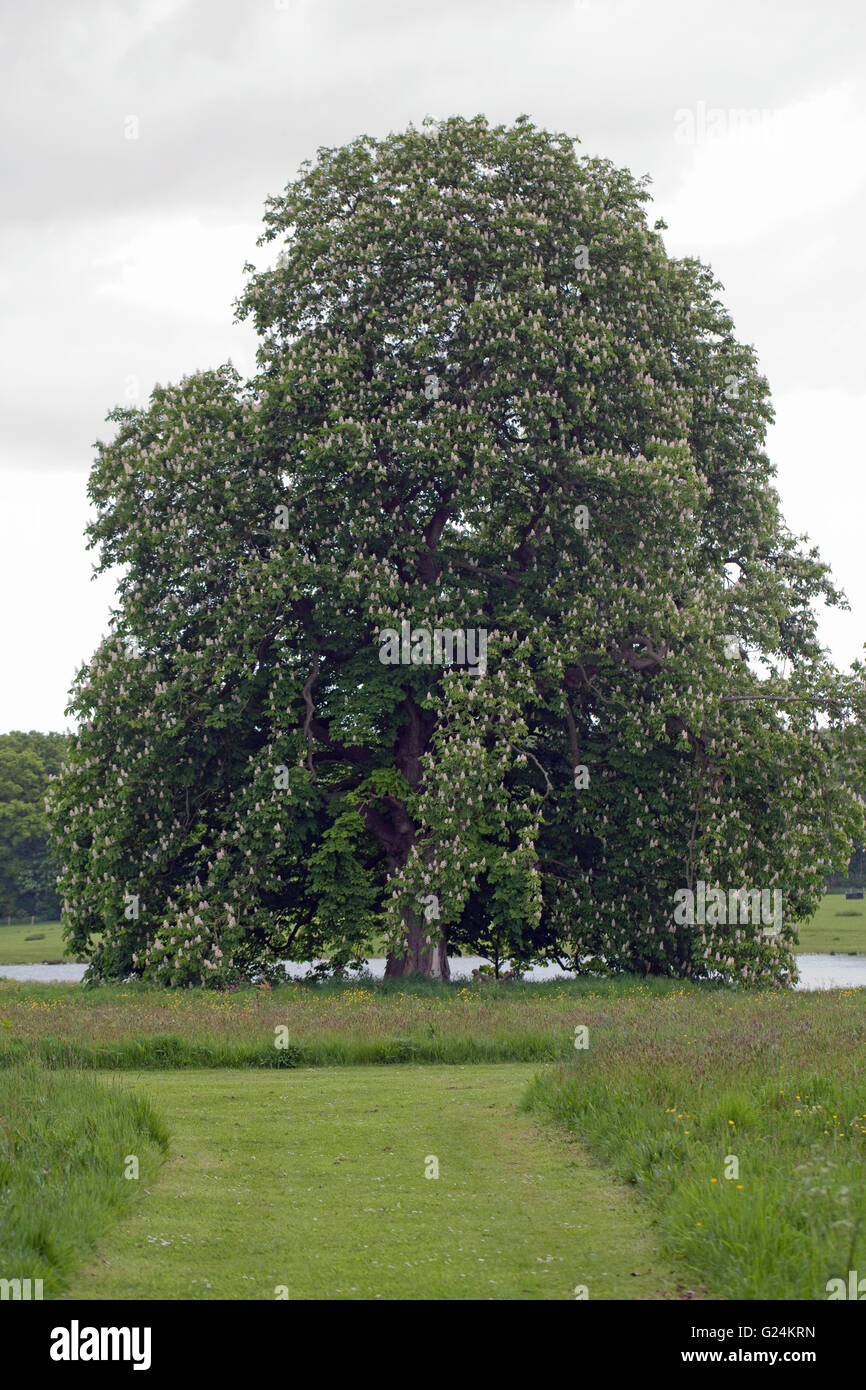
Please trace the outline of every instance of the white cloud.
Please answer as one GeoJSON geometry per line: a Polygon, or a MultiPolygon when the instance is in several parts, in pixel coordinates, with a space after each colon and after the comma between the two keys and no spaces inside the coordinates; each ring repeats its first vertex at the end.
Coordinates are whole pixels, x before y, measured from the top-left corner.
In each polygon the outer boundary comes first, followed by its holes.
{"type": "Polygon", "coordinates": [[[866,183],[862,152],[866,142],[866,112],[853,80],[813,95],[783,108],[755,108],[757,119],[738,120],[738,112],[752,109],[699,103],[685,110],[695,113],[696,136],[706,129],[705,139],[679,146],[686,169],[674,199],[668,199],[666,216],[673,234],[669,241],[679,254],[707,255],[708,210],[712,247],[755,243],[773,232],[780,241],[789,237],[805,270],[821,256],[819,248],[806,242],[797,226],[804,210],[834,216],[866,183]],[[720,113],[721,134],[713,134],[713,112],[720,113]]]}
{"type": "Polygon", "coordinates": [[[108,627],[115,580],[111,575],[92,577],[95,553],[84,550],[82,535],[90,513],[84,476],[66,473],[35,476],[14,471],[0,474],[4,534],[0,554],[0,591],[4,596],[2,623],[3,674],[1,731],[20,729],[62,730],[77,723],[64,715],[68,692],[77,669],[88,660],[108,627]]]}
{"type": "Polygon", "coordinates": [[[102,249],[90,259],[95,273],[93,291],[96,300],[107,300],[127,310],[163,313],[173,320],[224,326],[231,318],[231,304],[244,285],[241,268],[247,259],[259,264],[273,263],[276,254],[271,246],[265,254],[254,247],[261,226],[254,223],[222,224],[189,215],[151,219],[144,225],[121,227],[104,237],[102,249]]]}
{"type": "Polygon", "coordinates": [[[836,389],[778,396],[775,401],[776,421],[769,431],[768,450],[777,468],[776,484],[782,498],[785,519],[793,533],[809,535],[810,544],[818,546],[823,559],[831,564],[836,584],[844,591],[851,606],[848,612],[827,608],[819,609],[819,635],[839,665],[846,667],[855,659],[862,659],[866,633],[866,568],[863,564],[864,540],[862,510],[864,456],[861,425],[866,411],[866,392],[850,396],[836,389]]]}

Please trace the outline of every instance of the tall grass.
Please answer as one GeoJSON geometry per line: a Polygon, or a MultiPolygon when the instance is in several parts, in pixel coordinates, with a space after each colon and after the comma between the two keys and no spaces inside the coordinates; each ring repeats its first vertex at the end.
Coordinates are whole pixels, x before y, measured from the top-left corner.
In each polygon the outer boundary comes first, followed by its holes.
{"type": "Polygon", "coordinates": [[[287,985],[272,989],[249,988],[225,994],[200,990],[157,990],[134,984],[89,990],[73,986],[0,983],[0,1067],[35,1055],[51,1068],[144,1069],[376,1065],[405,1062],[442,1064],[554,1061],[568,1055],[577,1009],[638,993],[642,999],[672,990],[669,980],[650,984],[630,980],[560,981],[538,984],[488,982],[461,986],[419,980],[287,985]]]}
{"type": "Polygon", "coordinates": [[[154,1174],[169,1146],[166,1128],[144,1098],[86,1077],[61,1075],[31,1061],[0,1070],[0,1279],[42,1279],[44,1298],[56,1295],[68,1275],[141,1183],[154,1174]],[[138,1181],[125,1177],[128,1156],[135,1156],[140,1164],[138,1181]]]}
{"type": "Polygon", "coordinates": [[[372,1065],[395,1063],[458,1064],[508,1062],[549,1062],[565,1056],[570,1043],[569,1037],[555,1039],[540,1033],[519,1032],[494,1036],[423,1037],[414,1035],[373,1038],[346,1036],[306,1038],[278,1049],[272,1039],[248,1042],[201,1040],[177,1035],[133,1036],[108,1044],[41,1036],[31,1043],[0,1045],[0,1069],[15,1065],[23,1057],[36,1057],[48,1068],[108,1070],[166,1070],[190,1068],[248,1068],[261,1069],[372,1065]]]}
{"type": "Polygon", "coordinates": [[[713,1297],[736,1299],[827,1299],[827,1282],[854,1269],[866,1277],[866,1022],[858,990],[776,1004],[758,998],[710,1007],[684,997],[674,1011],[663,1001],[647,1001],[638,1015],[627,1006],[590,1026],[590,1047],[532,1083],[525,1106],[566,1126],[623,1179],[637,1187],[652,1206],[671,1248],[684,1257],[713,1297]]]}

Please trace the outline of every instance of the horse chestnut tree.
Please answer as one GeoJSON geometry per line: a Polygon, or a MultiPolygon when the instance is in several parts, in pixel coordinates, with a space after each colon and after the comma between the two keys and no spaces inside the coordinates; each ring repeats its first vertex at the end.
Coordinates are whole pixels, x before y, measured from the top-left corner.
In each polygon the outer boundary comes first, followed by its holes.
{"type": "Polygon", "coordinates": [[[862,801],[837,769],[827,731],[863,728],[863,669],[837,673],[817,645],[813,601],[841,602],[823,562],[784,527],[763,442],[772,407],[752,349],[739,343],[706,266],[666,255],[660,224],[647,225],[645,182],[521,118],[509,128],[458,118],[322,151],[266,208],[261,245],[274,243],[274,268],[248,274],[236,311],[255,325],[260,341],[255,377],[247,382],[229,365],[154,390],[147,408],[113,410],[114,438],[98,445],[89,488],[101,568],[122,568],[111,633],[77,677],[70,704],[81,725],[49,796],[68,938],[102,980],[137,975],[174,984],[219,984],[281,958],[327,956],[337,969],[386,944],[389,972],[448,976],[448,944],[495,950],[496,958],[745,981],[793,979],[792,923],[815,907],[826,874],[864,831],[862,801]],[[783,892],[786,923],[773,935],[740,923],[677,924],[673,895],[698,883],[783,892]]]}

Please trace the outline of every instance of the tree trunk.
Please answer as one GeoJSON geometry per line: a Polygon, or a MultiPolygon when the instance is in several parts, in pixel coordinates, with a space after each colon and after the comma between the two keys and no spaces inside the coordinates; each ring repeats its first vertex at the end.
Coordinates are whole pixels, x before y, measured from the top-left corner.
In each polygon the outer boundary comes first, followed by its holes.
{"type": "Polygon", "coordinates": [[[387,958],[385,973],[385,978],[401,978],[418,971],[431,978],[450,980],[450,971],[447,953],[447,944],[444,933],[436,920],[426,921],[423,915],[407,910],[404,919],[405,933],[403,951],[399,953],[392,951],[387,958]]]}
{"type": "MultiPolygon", "coordinates": [[[[386,963],[385,978],[400,978],[417,971],[429,977],[450,980],[446,938],[438,919],[438,904],[434,916],[426,910],[406,909],[403,920],[404,939],[401,948],[390,952],[386,963]]],[[[385,812],[368,805],[364,809],[365,825],[385,849],[390,879],[405,865],[416,840],[416,829],[403,801],[395,795],[385,794],[378,799],[385,812]]],[[[404,702],[407,718],[401,729],[395,753],[396,765],[413,789],[419,786],[421,778],[421,758],[429,742],[435,722],[419,708],[411,694],[407,691],[404,702]]],[[[432,856],[428,850],[428,862],[432,856]]]]}

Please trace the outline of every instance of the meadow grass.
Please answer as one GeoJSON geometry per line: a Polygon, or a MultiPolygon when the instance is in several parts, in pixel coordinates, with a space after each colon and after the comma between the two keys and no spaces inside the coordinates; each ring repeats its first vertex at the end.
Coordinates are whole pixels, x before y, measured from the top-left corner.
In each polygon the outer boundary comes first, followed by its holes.
{"type": "Polygon", "coordinates": [[[635,1195],[587,1160],[581,1146],[518,1111],[518,1103],[535,1070],[522,1064],[467,1067],[350,1068],[270,1074],[245,1071],[165,1073],[138,1079],[135,1087],[167,1117],[174,1135],[172,1153],[158,1181],[107,1234],[67,1287],[68,1299],[273,1300],[282,1294],[292,1300],[571,1300],[581,1284],[593,1299],[673,1299],[699,1289],[662,1248],[635,1195]]]}
{"type": "MultiPolygon", "coordinates": [[[[167,1246],[203,1244],[211,1265],[200,1267],[193,1293],[157,1292],[130,1246],[117,1256],[123,1278],[99,1297],[272,1297],[261,1278],[301,1290],[291,1297],[455,1297],[450,1271],[427,1266],[409,1294],[395,1291],[402,1268],[425,1263],[409,1254],[403,1216],[424,1215],[414,1187],[400,1187],[398,1212],[364,1197],[363,1215],[386,1214],[384,1233],[342,1211],[358,1247],[349,1255],[316,1204],[334,1190],[321,1174],[351,1157],[337,1120],[370,1087],[368,1112],[384,1122],[462,1065],[463,1086],[481,1136],[496,1076],[523,1077],[528,1108],[586,1146],[595,1164],[608,1165],[600,1191],[616,1191],[618,1178],[646,1199],[647,1231],[655,1220],[667,1260],[712,1298],[825,1299],[827,1281],[866,1268],[866,995],[859,989],[812,992],[734,989],[653,979],[615,978],[540,983],[334,982],[232,991],[158,990],[140,984],[95,988],[0,981],[0,1077],[22,1074],[21,1061],[40,1056],[56,1070],[33,1073],[53,1083],[51,1106],[82,1067],[125,1070],[181,1129],[181,1163],[189,1145],[215,1145],[224,1157],[248,1130],[251,1144],[233,1168],[239,1224],[233,1231],[247,1268],[219,1243],[226,1207],[212,1203],[191,1223],[148,1235],[167,1246]],[[314,1170],[306,1150],[303,1186],[285,1166],[294,1205],[284,1214],[278,1186],[249,1202],[242,1190],[275,1121],[274,1097],[307,1097],[294,1113],[298,1124],[324,1136],[314,1170]],[[279,1278],[262,1251],[279,1249],[243,1227],[254,1218],[276,1220],[281,1240],[314,1238],[313,1220],[324,1219],[330,1236],[320,1258],[339,1272],[336,1284],[306,1276],[310,1248],[279,1278]],[[376,1279],[389,1271],[385,1285],[357,1281],[372,1228],[378,1231],[376,1279]],[[225,1259],[233,1279],[255,1284],[255,1293],[211,1277],[225,1259]],[[577,1027],[588,1029],[588,1049],[574,1047],[577,1027]],[[268,1122],[251,1118],[260,1096],[268,1122]],[[275,1047],[277,1029],[287,1029],[287,1048],[275,1047]],[[532,1062],[553,1063],[536,1077],[532,1062]]],[[[479,1176],[467,1188],[478,1207],[469,1224],[489,1233],[492,1203],[479,1176]]],[[[440,1212],[453,1244],[463,1237],[465,1210],[455,1217],[453,1203],[440,1212]]],[[[503,1274],[490,1297],[564,1296],[512,1292],[541,1285],[509,1283],[503,1274]]],[[[575,1207],[563,1228],[588,1229],[580,1194],[569,1189],[575,1207]]],[[[201,1200],[221,1176],[212,1169],[197,1179],[201,1200]]],[[[527,1216],[539,1217],[524,1173],[527,1216]]],[[[502,1244],[503,1271],[519,1256],[502,1244]]],[[[512,1110],[501,1113],[503,1132],[515,1124],[512,1110]]],[[[110,1087],[117,1079],[93,1075],[92,1084],[110,1087]]],[[[438,1154],[434,1143],[419,1139],[427,1154],[438,1154]]],[[[355,1169],[360,1191],[370,1175],[355,1169]]],[[[599,1174],[590,1163],[580,1182],[599,1174]]]]}
{"type": "Polygon", "coordinates": [[[685,991],[665,997],[621,998],[616,1008],[588,1007],[589,1046],[531,1083],[526,1107],[559,1123],[585,1143],[594,1156],[645,1196],[671,1248],[690,1264],[715,1299],[825,1299],[830,1278],[846,1278],[850,1268],[866,1272],[866,1015],[863,991],[847,990],[816,994],[702,998],[685,991]]]}
{"type": "Polygon", "coordinates": [[[168,1132],[146,1098],[125,1086],[108,1088],[92,1077],[51,1072],[33,1061],[0,1070],[0,1279],[42,1279],[44,1297],[52,1297],[113,1218],[123,1210],[137,1186],[154,1178],[168,1145],[168,1132]],[[139,1182],[124,1177],[128,1155],[139,1161],[139,1182]]]}
{"type": "MultiPolygon", "coordinates": [[[[72,985],[37,985],[0,980],[0,1067],[32,1054],[51,1067],[142,1070],[193,1067],[247,1067],[267,1069],[318,1066],[422,1063],[447,1064],[554,1061],[569,1055],[578,1005],[628,998],[639,989],[641,999],[683,989],[671,981],[636,982],[632,979],[586,979],[532,984],[481,982],[457,986],[431,981],[301,984],[218,993],[199,989],[159,990],[135,984],[87,989],[72,985]]],[[[718,994],[717,986],[691,986],[697,993],[718,994]]]]}

